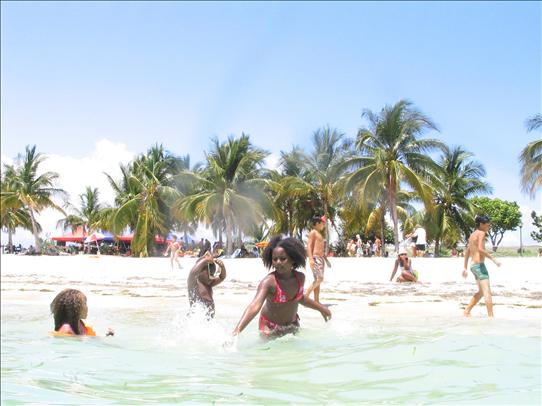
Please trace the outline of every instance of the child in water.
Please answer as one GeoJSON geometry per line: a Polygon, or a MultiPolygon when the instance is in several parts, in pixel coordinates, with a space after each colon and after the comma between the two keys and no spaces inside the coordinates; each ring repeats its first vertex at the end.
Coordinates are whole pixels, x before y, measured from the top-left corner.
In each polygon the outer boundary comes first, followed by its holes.
{"type": "MultiPolygon", "coordinates": [[[[88,314],[87,300],[85,295],[81,291],[74,289],[65,289],[56,296],[50,305],[50,310],[54,317],[55,325],[55,334],[62,335],[76,335],[97,336],[92,327],[86,324],[84,320],[88,314]]],[[[105,336],[114,336],[113,330],[108,329],[105,336]]]]}
{"type": "Polygon", "coordinates": [[[397,282],[418,282],[418,272],[412,269],[412,263],[410,258],[408,258],[406,249],[402,247],[399,251],[398,256],[395,262],[393,271],[390,280],[391,282],[397,271],[400,267],[401,272],[397,279],[397,282]]]}
{"type": "Polygon", "coordinates": [[[303,288],[306,275],[296,270],[300,267],[305,267],[306,261],[306,252],[302,243],[296,239],[277,236],[271,240],[264,252],[262,258],[264,264],[269,270],[272,266],[275,271],[268,274],[260,283],[255,297],[246,309],[233,332],[234,337],[240,334],[244,329],[260,311],[259,327],[262,337],[276,337],[291,333],[295,333],[299,327],[298,305],[300,304],[320,312],[326,321],[331,318],[331,312],[327,307],[303,295],[303,288]]]}

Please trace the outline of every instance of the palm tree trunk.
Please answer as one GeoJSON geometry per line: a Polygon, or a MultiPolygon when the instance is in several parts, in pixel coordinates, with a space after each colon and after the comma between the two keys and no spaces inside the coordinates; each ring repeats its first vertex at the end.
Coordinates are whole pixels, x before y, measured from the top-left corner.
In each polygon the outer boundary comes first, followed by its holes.
{"type": "Polygon", "coordinates": [[[437,236],[435,239],[435,257],[440,257],[440,236],[437,236]]]}
{"type": "Polygon", "coordinates": [[[8,228],[8,252],[12,254],[14,252],[13,241],[12,243],[13,230],[10,228],[8,228]]]}
{"type": "Polygon", "coordinates": [[[326,217],[325,226],[325,243],[324,252],[325,256],[327,256],[329,251],[329,235],[328,216],[328,206],[326,201],[324,201],[324,213],[326,217]]]}
{"type": "Polygon", "coordinates": [[[385,256],[386,249],[385,248],[385,243],[386,245],[385,238],[385,206],[381,208],[380,225],[381,231],[380,229],[381,234],[380,238],[381,240],[380,255],[381,257],[385,256]]]}
{"type": "Polygon", "coordinates": [[[33,210],[29,207],[29,211],[32,227],[32,231],[35,239],[36,251],[36,252],[41,253],[41,244],[38,231],[37,228],[33,210]]]}
{"type": "Polygon", "coordinates": [[[233,232],[231,224],[231,222],[228,218],[226,221],[226,233],[227,243],[226,250],[226,254],[229,255],[232,253],[233,237],[233,232]]]}
{"type": "Polygon", "coordinates": [[[391,176],[389,177],[388,184],[389,202],[390,206],[390,210],[394,227],[394,244],[396,254],[399,250],[398,229],[397,211],[396,198],[397,186],[391,176]]]}

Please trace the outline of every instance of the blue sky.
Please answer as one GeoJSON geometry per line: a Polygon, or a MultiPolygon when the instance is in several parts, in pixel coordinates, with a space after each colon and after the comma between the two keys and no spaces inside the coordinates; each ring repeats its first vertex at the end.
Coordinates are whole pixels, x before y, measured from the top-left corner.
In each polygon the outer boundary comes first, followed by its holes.
{"type": "Polygon", "coordinates": [[[275,156],[294,145],[310,148],[310,134],[327,123],[353,137],[364,123],[360,116],[364,108],[375,110],[406,97],[438,124],[441,133],[427,133],[452,145],[462,145],[484,164],[496,197],[518,201],[524,211],[541,209],[540,192],[533,201],[520,193],[518,156],[521,149],[541,133],[527,133],[523,121],[541,110],[541,2],[252,2],[71,2],[1,2],[1,142],[3,162],[35,143],[40,151],[59,159],[83,160],[97,154],[99,140],[109,142],[108,152],[120,147],[119,157],[140,153],[158,141],[178,155],[190,154],[193,162],[202,160],[211,138],[248,133],[255,144],[271,152],[275,156]]]}

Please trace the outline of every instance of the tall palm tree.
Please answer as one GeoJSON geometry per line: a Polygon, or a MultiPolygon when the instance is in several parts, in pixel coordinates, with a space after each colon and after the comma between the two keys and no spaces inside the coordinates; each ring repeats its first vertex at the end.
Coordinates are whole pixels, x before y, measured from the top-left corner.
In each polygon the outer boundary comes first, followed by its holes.
{"type": "Polygon", "coordinates": [[[33,147],[27,146],[24,155],[18,155],[16,165],[7,169],[12,172],[9,189],[2,192],[2,203],[5,208],[23,208],[29,214],[33,234],[35,239],[36,251],[41,253],[40,228],[35,217],[38,213],[47,208],[52,208],[57,210],[64,214],[64,210],[52,200],[53,196],[57,195],[65,197],[66,193],[63,189],[53,187],[55,182],[59,176],[56,172],[45,172],[38,175],[40,166],[46,158],[40,153],[36,152],[35,144],[33,147]]]}
{"type": "Polygon", "coordinates": [[[130,227],[133,232],[132,251],[134,255],[148,256],[156,234],[165,235],[170,230],[173,221],[170,211],[171,204],[179,197],[179,192],[173,185],[173,178],[183,166],[180,159],[168,152],[160,145],[155,145],[148,150],[146,154],[142,154],[127,166],[121,166],[122,178],[116,182],[111,176],[106,174],[117,195],[115,199],[116,208],[102,210],[102,224],[104,218],[108,220],[109,228],[115,233],[121,233],[126,227],[130,227]]]}
{"type": "Polygon", "coordinates": [[[491,187],[482,179],[485,175],[485,170],[482,164],[472,160],[473,154],[460,147],[449,148],[445,146],[439,160],[432,178],[434,210],[431,217],[435,226],[435,255],[438,256],[440,252],[440,243],[444,234],[458,229],[464,236],[468,236],[469,228],[465,220],[468,213],[472,211],[472,204],[469,199],[478,195],[491,193],[491,187]]]}
{"type": "Polygon", "coordinates": [[[103,208],[99,200],[99,193],[98,189],[87,186],[84,193],[79,195],[80,204],[80,208],[73,208],[76,214],[71,214],[58,221],[57,227],[61,227],[65,230],[70,229],[73,231],[79,227],[83,228],[84,233],[90,232],[92,230],[97,228],[100,216],[100,212],[103,208]]]}
{"type": "MultiPolygon", "coordinates": [[[[521,171],[521,180],[523,192],[528,194],[533,199],[537,191],[542,184],[542,138],[529,143],[522,151],[520,155],[521,171]]],[[[526,121],[527,132],[538,130],[542,127],[542,114],[537,114],[526,121]]]]}
{"type": "Polygon", "coordinates": [[[287,152],[281,151],[280,167],[280,171],[270,171],[270,192],[273,203],[269,211],[274,223],[271,229],[272,234],[287,234],[292,237],[301,237],[302,231],[309,221],[312,214],[308,203],[315,198],[312,187],[307,178],[308,174],[304,164],[306,157],[303,151],[298,147],[293,147],[291,151],[287,152]]]}
{"type": "MultiPolygon", "coordinates": [[[[324,214],[338,233],[335,217],[344,197],[342,190],[343,186],[342,179],[345,168],[344,164],[351,154],[351,142],[344,134],[335,129],[326,126],[315,131],[312,136],[313,151],[307,156],[305,163],[308,171],[307,180],[308,190],[312,192],[317,198],[320,208],[313,207],[314,213],[319,212],[324,214]]],[[[329,239],[329,233],[328,224],[326,220],[326,234],[329,239]]]]}
{"type": "Polygon", "coordinates": [[[232,253],[234,232],[250,232],[254,225],[262,222],[264,218],[265,195],[263,191],[268,182],[262,176],[262,166],[268,153],[253,146],[250,141],[249,136],[244,133],[238,138],[229,137],[227,141],[221,144],[217,139],[213,139],[213,149],[207,153],[205,166],[198,171],[193,172],[185,171],[182,175],[184,179],[193,181],[196,185],[193,193],[177,200],[174,210],[177,217],[197,220],[213,227],[213,231],[218,232],[220,242],[224,230],[227,238],[226,250],[227,254],[232,253]]]}
{"type": "Polygon", "coordinates": [[[378,114],[366,109],[362,115],[369,121],[369,127],[360,129],[357,138],[356,147],[361,155],[348,160],[348,164],[354,168],[349,174],[347,180],[348,187],[360,189],[365,199],[385,193],[386,199],[386,209],[390,212],[393,223],[395,246],[395,251],[399,249],[398,228],[397,196],[402,183],[406,183],[416,192],[427,207],[431,205],[430,189],[425,181],[427,171],[435,165],[427,153],[443,145],[440,141],[432,139],[421,139],[417,138],[427,129],[438,130],[436,125],[425,115],[415,108],[411,102],[402,100],[392,106],[386,105],[378,114]]]}
{"type": "MultiPolygon", "coordinates": [[[[14,168],[6,164],[2,173],[1,180],[0,189],[2,193],[2,197],[0,203],[0,216],[1,228],[7,232],[8,236],[8,242],[9,252],[13,254],[13,236],[15,233],[17,228],[21,228],[32,231],[32,226],[30,217],[28,212],[20,205],[8,207],[10,206],[4,203],[4,192],[10,191],[11,184],[13,177],[15,174],[14,168]]],[[[41,233],[41,227],[38,222],[37,226],[41,233]]]]}

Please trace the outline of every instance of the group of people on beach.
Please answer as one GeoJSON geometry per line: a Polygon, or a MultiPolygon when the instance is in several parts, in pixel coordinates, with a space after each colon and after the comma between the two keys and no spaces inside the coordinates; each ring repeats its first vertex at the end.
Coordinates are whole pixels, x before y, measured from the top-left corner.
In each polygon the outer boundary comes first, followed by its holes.
{"type": "MultiPolygon", "coordinates": [[[[326,264],[330,266],[325,254],[325,241],[322,233],[325,227],[325,217],[314,217],[306,249],[298,239],[278,236],[271,239],[262,256],[264,267],[274,270],[266,275],[259,284],[254,298],[246,308],[232,333],[234,337],[239,335],[259,313],[259,328],[261,336],[270,338],[296,332],[300,327],[298,311],[299,304],[320,312],[326,322],[333,316],[328,307],[320,303],[319,296],[326,264]],[[308,258],[314,279],[308,289],[304,292],[305,274],[298,270],[305,267],[308,258]],[[309,298],[312,292],[314,299],[309,298]]],[[[470,269],[476,280],[479,289],[463,312],[468,317],[473,308],[483,296],[489,317],[494,317],[488,273],[484,261],[487,257],[500,267],[500,263],[485,249],[485,238],[491,224],[488,216],[476,216],[476,229],[469,237],[464,259],[463,277],[466,278],[468,262],[472,261],[470,269]]],[[[226,279],[226,268],[223,262],[207,251],[197,261],[189,273],[187,283],[190,308],[203,305],[209,318],[214,317],[215,307],[212,289],[226,279]]],[[[66,335],[97,335],[85,321],[88,311],[85,294],[75,289],[66,289],[57,295],[51,304],[51,309],[55,322],[55,334],[66,335]]],[[[398,255],[391,278],[401,269],[400,280],[406,282],[417,280],[417,273],[412,268],[411,260],[406,256],[406,251],[402,250],[398,255]]],[[[114,335],[113,331],[109,330],[105,335],[114,335]]]]}

